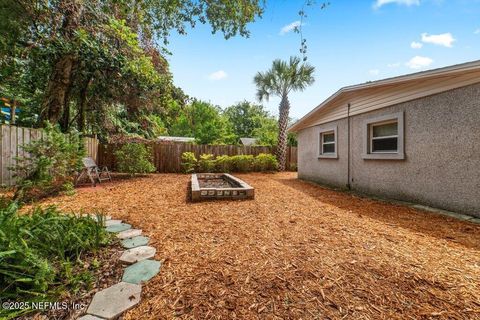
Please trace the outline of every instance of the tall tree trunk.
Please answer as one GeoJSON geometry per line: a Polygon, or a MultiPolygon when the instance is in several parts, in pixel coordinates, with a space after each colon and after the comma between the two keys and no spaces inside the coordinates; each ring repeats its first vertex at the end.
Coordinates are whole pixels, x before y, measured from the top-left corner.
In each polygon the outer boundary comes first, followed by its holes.
{"type": "MultiPolygon", "coordinates": [[[[75,54],[72,52],[61,55],[54,65],[48,82],[41,120],[47,120],[52,123],[57,123],[61,118],[63,109],[66,103],[69,88],[71,85],[73,70],[76,59],[75,54]]],[[[64,41],[69,41],[75,36],[75,32],[80,24],[83,8],[83,2],[79,0],[64,0],[59,3],[64,17],[62,26],[60,31],[64,41]]]]}
{"type": "Polygon", "coordinates": [[[10,122],[13,126],[15,124],[16,120],[16,110],[17,102],[14,98],[12,105],[11,104],[10,115],[10,122]]]}
{"type": "Polygon", "coordinates": [[[88,88],[91,80],[90,76],[85,82],[81,89],[79,94],[78,115],[77,125],[79,132],[85,132],[86,112],[87,96],[88,88]]]}
{"type": "Polygon", "coordinates": [[[282,96],[281,102],[279,107],[278,136],[278,141],[277,145],[276,154],[279,164],[279,170],[283,172],[286,168],[287,139],[288,133],[287,131],[289,115],[290,105],[287,94],[285,92],[282,96]]]}
{"type": "Polygon", "coordinates": [[[63,108],[63,113],[62,118],[60,124],[61,129],[64,133],[68,132],[69,128],[70,120],[70,98],[69,100],[70,91],[72,90],[68,89],[66,95],[63,108]]]}
{"type": "Polygon", "coordinates": [[[46,120],[52,123],[56,123],[59,121],[62,114],[63,108],[66,103],[68,90],[71,83],[71,79],[74,60],[74,55],[68,54],[63,56],[56,62],[49,81],[47,88],[43,111],[42,120],[46,120]]]}
{"type": "Polygon", "coordinates": [[[70,80],[67,87],[65,94],[64,102],[63,107],[63,113],[60,125],[62,130],[64,133],[68,132],[70,125],[70,102],[71,92],[73,88],[75,75],[78,64],[75,60],[72,66],[70,80]]]}
{"type": "Polygon", "coordinates": [[[136,86],[132,86],[134,87],[130,88],[126,98],[126,105],[127,117],[132,118],[137,116],[141,107],[140,91],[136,86]]]}

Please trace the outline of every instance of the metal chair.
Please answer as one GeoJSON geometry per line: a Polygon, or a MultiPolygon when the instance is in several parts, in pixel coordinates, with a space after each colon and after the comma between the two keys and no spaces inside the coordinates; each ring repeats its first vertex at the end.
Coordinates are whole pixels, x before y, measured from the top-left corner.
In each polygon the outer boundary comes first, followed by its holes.
{"type": "Polygon", "coordinates": [[[84,167],[80,173],[75,180],[75,185],[78,185],[79,181],[84,177],[88,177],[91,182],[93,187],[97,186],[96,185],[97,181],[100,183],[107,180],[111,181],[111,176],[109,171],[107,167],[103,166],[102,168],[98,167],[94,160],[90,156],[82,159],[84,167]]]}

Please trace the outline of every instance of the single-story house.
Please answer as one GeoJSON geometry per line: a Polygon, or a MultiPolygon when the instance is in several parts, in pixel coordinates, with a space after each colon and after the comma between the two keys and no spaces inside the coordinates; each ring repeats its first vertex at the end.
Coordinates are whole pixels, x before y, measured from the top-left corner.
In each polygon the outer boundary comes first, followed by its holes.
{"type": "Polygon", "coordinates": [[[480,217],[480,60],[472,62],[401,76],[342,88],[319,105],[289,128],[290,132],[296,132],[298,137],[298,178],[338,187],[351,189],[364,193],[389,198],[408,201],[480,217]]]}

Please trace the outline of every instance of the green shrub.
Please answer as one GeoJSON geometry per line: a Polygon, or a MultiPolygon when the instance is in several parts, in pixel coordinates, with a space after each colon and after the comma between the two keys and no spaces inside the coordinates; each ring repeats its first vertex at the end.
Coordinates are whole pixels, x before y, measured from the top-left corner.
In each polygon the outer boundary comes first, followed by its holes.
{"type": "Polygon", "coordinates": [[[215,161],[213,160],[214,156],[211,154],[201,154],[198,163],[198,172],[211,172],[214,170],[215,166],[215,161]]]}
{"type": "Polygon", "coordinates": [[[125,143],[114,153],[116,158],[117,170],[120,172],[132,174],[141,174],[150,173],[155,171],[155,167],[152,162],[153,155],[150,148],[144,144],[138,143],[125,143]]]}
{"type": "MultiPolygon", "coordinates": [[[[88,289],[93,279],[91,271],[83,265],[82,258],[85,253],[94,251],[109,243],[111,237],[97,220],[90,217],[82,217],[62,214],[54,207],[49,207],[45,209],[36,208],[29,214],[17,214],[18,207],[16,203],[12,203],[7,206],[0,208],[0,297],[18,301],[33,301],[37,299],[44,299],[53,298],[59,295],[64,291],[75,292],[81,288],[88,289]]],[[[9,315],[8,310],[0,310],[0,318],[4,319],[5,313],[9,315]]],[[[98,217],[103,223],[103,218],[98,217]]]]}
{"type": "Polygon", "coordinates": [[[290,163],[289,168],[288,167],[289,171],[293,171],[294,172],[298,171],[298,168],[297,163],[290,163]]]}
{"type": "Polygon", "coordinates": [[[232,156],[233,166],[233,171],[236,172],[249,172],[253,170],[253,167],[254,159],[253,155],[235,155],[237,156],[232,156]]]}
{"type": "Polygon", "coordinates": [[[278,168],[278,162],[275,156],[271,154],[268,154],[262,153],[258,155],[257,155],[254,160],[254,165],[255,171],[265,172],[266,171],[276,171],[278,168]]]}
{"type": "Polygon", "coordinates": [[[195,156],[196,155],[192,152],[184,152],[182,155],[182,164],[181,162],[182,168],[184,173],[195,173],[198,165],[198,161],[195,156]]]}
{"type": "Polygon", "coordinates": [[[75,194],[75,187],[73,183],[74,182],[66,182],[63,186],[63,194],[70,196],[76,195],[75,194]]]}
{"type": "Polygon", "coordinates": [[[64,186],[73,182],[76,173],[81,169],[82,165],[81,161],[85,154],[84,144],[78,133],[63,134],[58,127],[47,124],[44,130],[42,139],[33,141],[22,147],[31,157],[19,157],[15,166],[11,168],[19,179],[14,198],[20,201],[25,202],[39,199],[46,196],[57,194],[64,190],[64,186]]]}
{"type": "Polygon", "coordinates": [[[234,166],[233,161],[231,156],[225,155],[220,155],[222,156],[217,156],[215,160],[215,170],[216,172],[225,173],[232,172],[234,166]]]}
{"type": "Polygon", "coordinates": [[[182,167],[185,173],[202,172],[245,172],[258,171],[262,172],[269,171],[276,171],[278,168],[278,162],[275,156],[271,154],[260,154],[254,158],[252,155],[238,155],[232,156],[224,155],[218,156],[214,159],[213,154],[202,154],[199,160],[196,159],[194,153],[190,152],[186,152],[182,154],[182,167]]]}

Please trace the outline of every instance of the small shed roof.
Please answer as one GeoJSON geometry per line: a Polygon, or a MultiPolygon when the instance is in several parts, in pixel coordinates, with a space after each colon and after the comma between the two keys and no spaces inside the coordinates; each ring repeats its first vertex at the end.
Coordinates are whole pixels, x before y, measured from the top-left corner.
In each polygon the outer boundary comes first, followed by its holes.
{"type": "Polygon", "coordinates": [[[240,138],[242,144],[246,146],[249,146],[257,144],[257,139],[255,138],[240,138]]]}
{"type": "Polygon", "coordinates": [[[160,136],[156,138],[158,139],[156,140],[163,141],[181,142],[194,142],[195,140],[195,138],[190,137],[186,137],[168,136],[160,136]]]}

